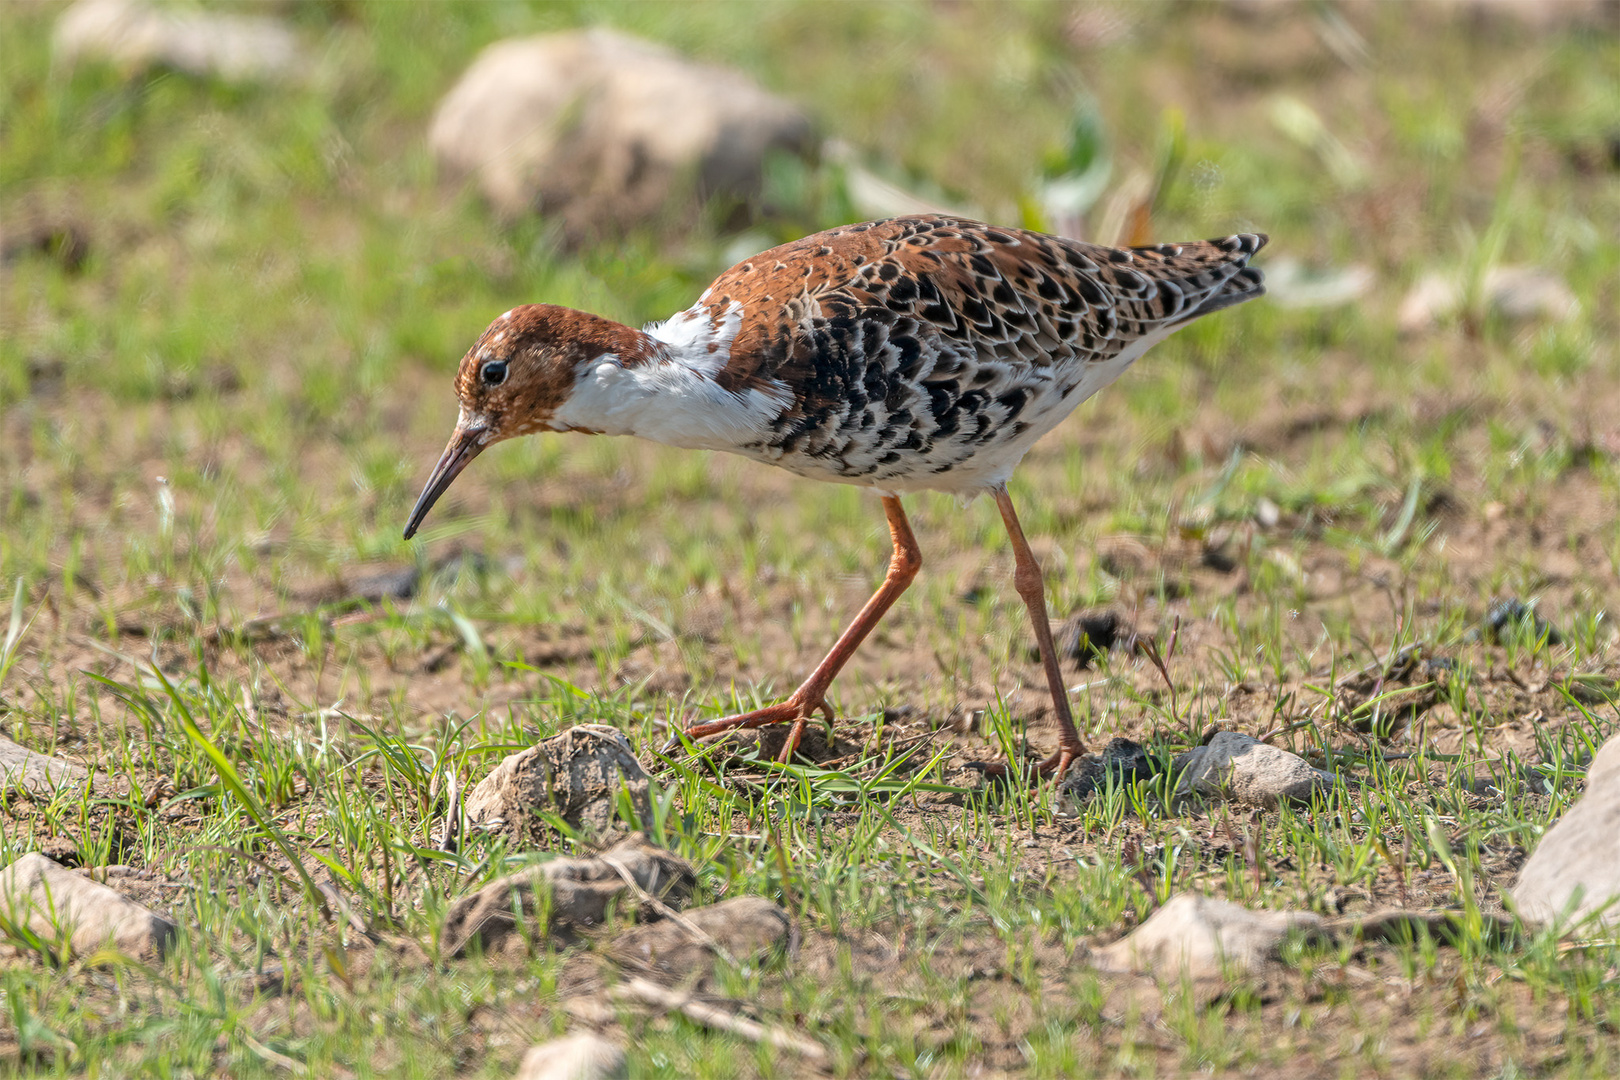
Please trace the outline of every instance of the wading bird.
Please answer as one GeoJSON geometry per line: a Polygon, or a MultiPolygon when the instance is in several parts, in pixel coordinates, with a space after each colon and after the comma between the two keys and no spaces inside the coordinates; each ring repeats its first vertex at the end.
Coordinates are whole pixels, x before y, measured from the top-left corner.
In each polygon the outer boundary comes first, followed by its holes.
{"type": "Polygon", "coordinates": [[[544,304],[521,306],[498,317],[463,357],[456,379],[460,419],[404,528],[408,539],[457,475],[486,447],[508,438],[547,430],[637,436],[670,446],[730,451],[810,478],[869,487],[882,497],[894,551],[883,583],[810,676],[782,703],[687,728],[688,737],[781,723],[794,725],[782,754],[791,755],[813,713],[832,714],[824,696],[838,671],[917,574],[922,558],[901,504],[901,494],[923,490],[993,497],[1012,541],[1015,585],[1030,615],[1059,725],[1057,749],[1038,766],[1042,775],[1060,777],[1085,750],[1072,718],[1048,619],[1042,577],[1007,492],[1006,481],[1030,447],[1083,401],[1118,378],[1146,350],[1195,319],[1263,294],[1262,274],[1246,264],[1268,239],[1255,233],[1199,242],[1116,249],[953,217],[920,215],[839,227],[758,254],[723,273],[690,308],[641,331],[585,312],[544,304]]]}

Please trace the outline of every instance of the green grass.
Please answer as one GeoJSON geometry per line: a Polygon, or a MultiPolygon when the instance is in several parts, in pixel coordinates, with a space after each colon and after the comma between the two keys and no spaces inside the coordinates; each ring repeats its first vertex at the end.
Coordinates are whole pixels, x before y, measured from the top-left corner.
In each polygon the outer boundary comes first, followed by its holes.
{"type": "MultiPolygon", "coordinates": [[[[1195,3],[1086,10],[1057,5],[322,4],[280,8],[319,58],[308,84],[272,90],[51,63],[51,7],[0,8],[0,224],[71,220],[89,237],[84,266],[25,251],[0,271],[0,595],[21,597],[0,665],[0,729],[29,747],[83,761],[114,781],[105,794],[8,795],[0,809],[0,862],[34,849],[153,871],[183,932],[162,966],[11,963],[0,971],[0,1070],[74,1075],[283,1075],[289,1057],[315,1075],[509,1076],[526,1045],[572,1027],[563,1001],[598,974],[591,951],[542,945],[526,961],[442,960],[436,934],[450,900],[535,856],[483,837],[453,858],[427,850],[445,772],[473,780],[513,749],[582,721],[622,727],[657,775],[663,840],[699,867],[699,900],[761,893],[792,911],[806,944],[791,963],[719,974],[721,991],[824,1041],[847,1075],[1097,1074],[1611,1075],[1620,1056],[1612,939],[1501,938],[1466,920],[1457,941],[1289,947],[1282,970],[1209,999],[1089,970],[1073,950],[1116,937],[1176,891],[1195,889],[1257,906],[1355,911],[1386,903],[1495,913],[1523,855],[1580,793],[1583,764],[1615,727],[1616,639],[1606,612],[1620,593],[1620,382],[1620,178],[1607,156],[1620,128],[1620,39],[1578,26],[1541,31],[1392,5],[1247,14],[1195,3]],[[894,708],[862,755],[833,769],[723,768],[651,756],[672,724],[783,695],[819,656],[886,565],[887,540],[875,499],[727,458],[612,440],[543,435],[485,454],[409,546],[398,529],[454,418],[449,372],[493,314],[542,298],[635,322],[685,307],[740,242],[707,223],[567,253],[541,220],[504,228],[472,196],[436,179],[423,137],[434,103],[482,45],[505,36],[599,23],[648,36],[786,93],[887,175],[1004,222],[1031,222],[1046,173],[1079,155],[1071,131],[1102,132],[1116,190],[1134,173],[1168,176],[1153,208],[1157,239],[1269,231],[1268,257],[1371,267],[1377,284],[1354,306],[1318,311],[1255,303],[1189,327],[1037,447],[1012,485],[1058,613],[1110,605],[1167,648],[1174,695],[1143,658],[1116,651],[1070,679],[1087,739],[1142,737],[1166,760],[1216,726],[1263,733],[1345,776],[1330,799],[1270,813],[1170,805],[1164,783],[1113,785],[1069,816],[1047,790],[961,793],[960,761],[1051,741],[1042,685],[994,508],[912,498],[924,573],[833,689],[857,740],[894,708]],[[1491,263],[1540,265],[1564,277],[1582,306],[1567,323],[1513,325],[1473,305],[1430,334],[1402,338],[1394,317],[1405,288],[1432,270],[1476,280],[1491,263]],[[1455,664],[1415,727],[1386,741],[1368,736],[1428,675],[1372,706],[1339,701],[1336,681],[1417,642],[1455,664]],[[1533,599],[1565,641],[1471,635],[1493,598],[1533,599]],[[371,607],[352,598],[363,573],[420,567],[418,593],[371,607]],[[370,935],[331,910],[330,882],[370,935]]],[[[622,1014],[634,1076],[798,1075],[801,1063],[685,1023],[622,1014]]],[[[845,221],[851,211],[834,164],[774,171],[784,213],[748,234],[761,245],[845,221]]]]}

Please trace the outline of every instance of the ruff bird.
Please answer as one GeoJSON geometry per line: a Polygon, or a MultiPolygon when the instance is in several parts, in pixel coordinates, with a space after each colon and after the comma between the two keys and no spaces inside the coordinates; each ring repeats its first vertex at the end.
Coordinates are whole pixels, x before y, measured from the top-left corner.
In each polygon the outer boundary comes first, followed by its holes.
{"type": "Polygon", "coordinates": [[[690,738],[779,723],[792,725],[782,756],[792,755],[812,714],[832,714],[825,695],[843,665],[914,578],[923,562],[900,497],[921,490],[993,497],[1012,542],[1015,587],[1028,610],[1058,720],[1057,748],[1037,767],[1044,776],[1060,776],[1086,750],[1073,721],[1046,610],[1042,575],[1007,492],[1007,480],[1033,444],[1153,346],[1190,321],[1262,295],[1262,273],[1247,263],[1268,239],[1262,234],[1118,249],[948,216],[914,216],[842,226],[766,251],[725,271],[689,309],[642,329],[547,303],[517,307],[496,318],[463,358],[456,376],[459,420],[404,529],[409,539],[445,490],[480,452],[503,439],[545,431],[637,436],[670,446],[728,451],[814,479],[869,487],[881,497],[894,549],[884,581],[822,661],[785,701],[685,729],[690,738]]]}

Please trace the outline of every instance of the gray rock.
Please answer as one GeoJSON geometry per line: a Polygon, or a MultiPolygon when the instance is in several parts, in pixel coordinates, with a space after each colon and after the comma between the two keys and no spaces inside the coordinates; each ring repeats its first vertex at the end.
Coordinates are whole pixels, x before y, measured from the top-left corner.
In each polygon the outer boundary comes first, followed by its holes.
{"type": "MultiPolygon", "coordinates": [[[[1532,267],[1503,266],[1489,269],[1480,284],[1481,299],[1487,311],[1512,321],[1546,320],[1562,321],[1572,317],[1580,310],[1578,300],[1565,282],[1552,272],[1532,267]]],[[[1431,273],[1419,280],[1403,299],[1397,314],[1397,326],[1402,333],[1413,334],[1431,329],[1460,310],[1466,301],[1463,281],[1455,275],[1431,273]]]]}
{"type": "Polygon", "coordinates": [[[1512,321],[1526,321],[1537,319],[1564,321],[1578,314],[1580,306],[1574,293],[1561,277],[1549,271],[1532,267],[1498,267],[1489,272],[1485,280],[1485,292],[1492,311],[1512,321]]]}
{"type": "Polygon", "coordinates": [[[1089,961],[1101,971],[1138,972],[1162,978],[1188,977],[1195,980],[1221,977],[1226,965],[1255,972],[1275,957],[1278,945],[1292,932],[1318,933],[1324,926],[1322,918],[1310,912],[1256,911],[1229,902],[1184,892],[1173,897],[1122,940],[1091,952],[1089,961]]]}
{"type": "Polygon", "coordinates": [[[1526,30],[1544,33],[1562,31],[1576,26],[1602,27],[1606,20],[1611,27],[1614,20],[1613,0],[1480,0],[1439,0],[1433,6],[1437,9],[1480,24],[1495,22],[1509,25],[1516,30],[1526,30]]]}
{"type": "Polygon", "coordinates": [[[125,955],[148,960],[162,957],[177,930],[174,923],[102,884],[74,872],[38,853],[29,853],[0,871],[0,914],[14,926],[27,928],[53,950],[66,944],[73,956],[85,957],[109,945],[125,955]]]}
{"type": "MultiPolygon", "coordinates": [[[[623,912],[643,910],[643,892],[669,906],[679,906],[690,894],[696,880],[689,865],[671,853],[650,844],[637,833],[595,858],[560,858],[499,879],[456,901],[447,914],[441,938],[446,955],[459,956],[476,941],[486,949],[500,947],[521,931],[536,940],[555,935],[569,937],[602,923],[615,902],[623,912]],[[638,893],[630,888],[625,876],[635,883],[638,893]]],[[[644,912],[656,918],[657,910],[644,912]]]]}
{"type": "Polygon", "coordinates": [[[628,1075],[626,1058],[623,1050],[615,1044],[593,1034],[583,1033],[549,1041],[532,1047],[523,1059],[513,1080],[617,1080],[628,1075]]]}
{"type": "Polygon", "coordinates": [[[1620,926],[1620,736],[1605,743],[1589,766],[1585,793],[1544,836],[1524,865],[1510,895],[1519,914],[1528,922],[1551,925],[1567,918],[1571,923],[1601,911],[1600,920],[1605,926],[1620,926]]]}
{"type": "Polygon", "coordinates": [[[1282,307],[1298,309],[1315,309],[1339,307],[1355,302],[1367,293],[1375,283],[1376,275],[1370,267],[1358,264],[1340,268],[1308,266],[1296,258],[1285,257],[1270,261],[1266,269],[1266,294],[1282,307]]]}
{"type": "MultiPolygon", "coordinates": [[[[1077,612],[1055,630],[1055,645],[1060,658],[1075,661],[1079,669],[1085,669],[1098,657],[1117,647],[1129,648],[1136,632],[1128,617],[1113,609],[1095,609],[1077,612]]],[[[1029,659],[1039,661],[1039,649],[1030,649],[1029,659]]]]}
{"type": "Polygon", "coordinates": [[[1088,754],[1072,767],[1057,789],[1058,817],[1076,817],[1082,804],[1107,789],[1110,783],[1122,787],[1137,781],[1151,779],[1159,771],[1157,763],[1142,745],[1128,739],[1116,737],[1108,742],[1100,754],[1088,754]]]}
{"type": "Polygon", "coordinates": [[[1462,290],[1455,278],[1441,274],[1427,274],[1411,287],[1403,299],[1397,313],[1397,326],[1402,334],[1415,334],[1431,329],[1456,311],[1462,304],[1462,290]]]}
{"type": "Polygon", "coordinates": [[[132,74],[161,66],[194,75],[234,82],[283,80],[301,74],[306,65],[296,35],[281,23],[271,18],[157,7],[137,0],[79,0],[60,17],[54,30],[54,50],[61,61],[101,60],[132,74]]]}
{"type": "Polygon", "coordinates": [[[679,922],[669,919],[629,928],[614,938],[607,951],[614,959],[640,970],[678,979],[695,972],[702,973],[711,967],[716,947],[732,962],[742,965],[758,963],[786,947],[792,926],[788,913],[776,904],[759,896],[742,896],[685,911],[679,922]]]}
{"type": "Polygon", "coordinates": [[[649,779],[622,732],[609,725],[581,724],[506,758],[469,793],[463,809],[469,826],[508,830],[523,840],[537,840],[549,832],[537,816],[540,811],[554,812],[573,827],[587,833],[603,833],[616,822],[621,791],[627,789],[633,806],[644,821],[650,816],[649,779]]]}
{"type": "MultiPolygon", "coordinates": [[[[32,751],[0,735],[0,790],[21,790],[36,796],[48,796],[63,788],[81,789],[91,780],[88,770],[78,764],[32,751]]],[[[94,786],[101,787],[99,778],[94,786]]]]}
{"type": "Polygon", "coordinates": [[[1480,639],[1493,644],[1526,643],[1538,643],[1542,641],[1554,646],[1562,644],[1566,639],[1559,629],[1536,611],[1533,604],[1511,596],[1494,600],[1479,624],[1468,633],[1464,640],[1480,639]]]}
{"type": "Polygon", "coordinates": [[[1262,743],[1250,736],[1230,731],[1217,733],[1209,743],[1178,756],[1172,767],[1183,773],[1175,791],[1176,796],[1200,795],[1230,798],[1242,804],[1271,810],[1283,802],[1308,802],[1313,793],[1330,789],[1334,781],[1333,774],[1316,769],[1302,758],[1288,751],[1262,743]]]}
{"type": "Polygon", "coordinates": [[[501,41],[485,49],[441,102],[430,128],[428,143],[446,173],[472,177],[497,212],[512,217],[538,210],[561,221],[567,238],[576,242],[602,231],[619,230],[679,208],[678,203],[722,193],[745,199],[758,194],[763,160],[770,149],[805,152],[810,142],[810,121],[797,107],[768,93],[737,72],[692,63],[659,46],[600,28],[501,41]]]}

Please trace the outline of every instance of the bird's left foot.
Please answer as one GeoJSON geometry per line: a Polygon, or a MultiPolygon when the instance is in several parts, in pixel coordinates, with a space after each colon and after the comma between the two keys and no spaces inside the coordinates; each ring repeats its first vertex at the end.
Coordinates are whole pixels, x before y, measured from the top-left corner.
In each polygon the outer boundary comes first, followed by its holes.
{"type": "MultiPolygon", "coordinates": [[[[785,764],[789,761],[802,740],[806,725],[811,716],[819,712],[831,722],[835,718],[832,708],[819,696],[797,692],[784,701],[748,712],[690,726],[684,732],[686,738],[693,741],[730,730],[745,730],[780,724],[791,724],[792,728],[777,760],[785,764]]],[[[672,736],[662,748],[662,753],[669,753],[678,748],[681,741],[680,736],[672,736]]]]}
{"type": "MultiPolygon", "coordinates": [[[[1061,747],[1033,769],[1034,775],[1059,782],[1063,779],[1069,768],[1086,752],[1083,747],[1061,747]]],[[[966,767],[976,769],[987,777],[1010,778],[1024,775],[1024,770],[1012,762],[985,762],[975,761],[967,763],[966,767]]]]}

